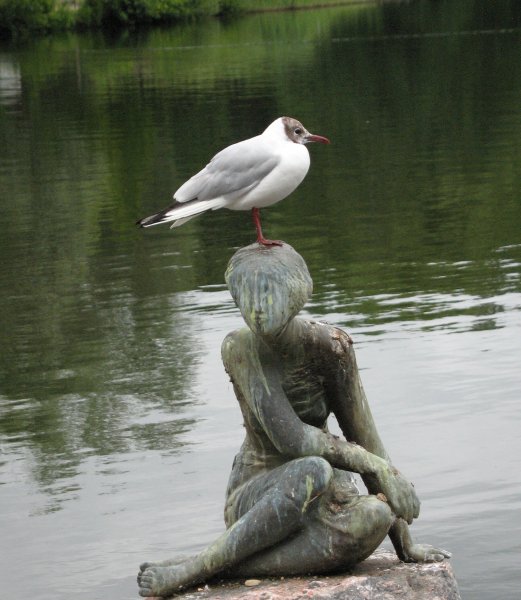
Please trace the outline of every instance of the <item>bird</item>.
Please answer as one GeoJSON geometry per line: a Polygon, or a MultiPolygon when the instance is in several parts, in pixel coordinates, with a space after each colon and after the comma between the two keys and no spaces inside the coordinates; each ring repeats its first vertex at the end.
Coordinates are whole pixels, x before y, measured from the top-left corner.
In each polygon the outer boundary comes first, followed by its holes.
{"type": "Polygon", "coordinates": [[[233,144],[218,152],[203,169],[186,181],[174,194],[174,203],[157,213],[140,219],[137,223],[140,227],[149,227],[163,223],[172,222],[171,227],[178,227],[194,217],[207,211],[225,208],[232,210],[251,210],[258,243],[265,246],[282,245],[282,241],[266,239],[263,235],[260,218],[260,210],[281,201],[293,192],[303,180],[309,170],[310,158],[306,145],[311,142],[329,144],[330,140],[324,136],[312,134],[297,120],[291,117],[282,116],[276,119],[259,135],[233,144]]]}

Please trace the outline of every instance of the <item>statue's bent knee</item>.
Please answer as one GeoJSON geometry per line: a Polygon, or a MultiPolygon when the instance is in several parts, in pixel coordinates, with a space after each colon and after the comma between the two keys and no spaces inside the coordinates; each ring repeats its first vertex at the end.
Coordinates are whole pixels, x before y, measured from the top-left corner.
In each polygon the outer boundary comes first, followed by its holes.
{"type": "Polygon", "coordinates": [[[388,504],[382,501],[375,496],[357,496],[342,505],[333,503],[323,507],[323,511],[329,512],[324,519],[330,528],[332,555],[340,559],[342,567],[360,562],[370,555],[380,544],[385,538],[394,520],[394,516],[388,504]]]}
{"type": "Polygon", "coordinates": [[[307,486],[312,485],[312,494],[319,494],[325,491],[329,485],[333,476],[333,469],[328,461],[323,458],[315,456],[300,459],[305,466],[306,478],[307,486]]]}
{"type": "Polygon", "coordinates": [[[296,459],[293,463],[291,469],[292,473],[288,473],[288,477],[285,482],[286,488],[285,493],[301,504],[301,510],[304,512],[309,504],[327,490],[333,477],[333,470],[330,464],[324,458],[312,456],[296,459]]]}

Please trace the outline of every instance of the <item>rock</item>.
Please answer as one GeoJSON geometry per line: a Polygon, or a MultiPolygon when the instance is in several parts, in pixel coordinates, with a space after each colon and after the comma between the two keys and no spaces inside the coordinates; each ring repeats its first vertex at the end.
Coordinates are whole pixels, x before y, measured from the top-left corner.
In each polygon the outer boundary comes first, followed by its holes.
{"type": "Polygon", "coordinates": [[[378,551],[348,573],[339,575],[298,577],[279,579],[264,579],[253,589],[238,582],[230,581],[212,582],[210,590],[190,591],[175,597],[185,600],[199,600],[203,599],[218,600],[302,600],[309,598],[319,600],[461,600],[456,580],[449,561],[439,563],[417,564],[406,564],[399,561],[393,552],[378,551]]]}

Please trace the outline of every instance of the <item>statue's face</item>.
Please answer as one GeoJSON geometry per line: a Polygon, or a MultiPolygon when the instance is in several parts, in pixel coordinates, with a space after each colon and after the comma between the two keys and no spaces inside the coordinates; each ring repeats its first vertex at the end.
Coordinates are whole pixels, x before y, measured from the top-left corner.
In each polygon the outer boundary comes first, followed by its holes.
{"type": "Polygon", "coordinates": [[[312,292],[312,282],[304,260],[292,249],[286,246],[282,249],[277,248],[266,251],[248,251],[248,247],[237,252],[230,262],[226,275],[226,279],[231,293],[246,323],[254,333],[263,337],[271,338],[279,336],[293,317],[301,310],[312,292]]]}
{"type": "Polygon", "coordinates": [[[276,337],[280,335],[290,321],[302,308],[307,300],[307,296],[288,286],[283,285],[279,282],[272,282],[267,279],[264,274],[257,274],[257,285],[251,287],[237,299],[237,304],[246,323],[254,333],[263,337],[276,337]]]}

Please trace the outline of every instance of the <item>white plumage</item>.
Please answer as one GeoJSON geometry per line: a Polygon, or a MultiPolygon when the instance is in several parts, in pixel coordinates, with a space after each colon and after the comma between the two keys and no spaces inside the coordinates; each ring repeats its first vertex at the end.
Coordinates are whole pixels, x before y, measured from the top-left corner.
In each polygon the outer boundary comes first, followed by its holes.
{"type": "Polygon", "coordinates": [[[295,119],[288,117],[281,117],[272,123],[262,134],[227,147],[214,156],[207,166],[183,184],[174,194],[174,204],[155,214],[137,221],[140,226],[147,227],[167,222],[172,222],[172,227],[177,227],[201,213],[220,208],[227,208],[233,210],[252,210],[257,232],[257,242],[267,245],[279,244],[263,237],[260,224],[259,209],[275,204],[292,193],[302,181],[307,173],[310,163],[309,154],[304,144],[311,142],[330,143],[327,138],[311,134],[295,119]]]}

